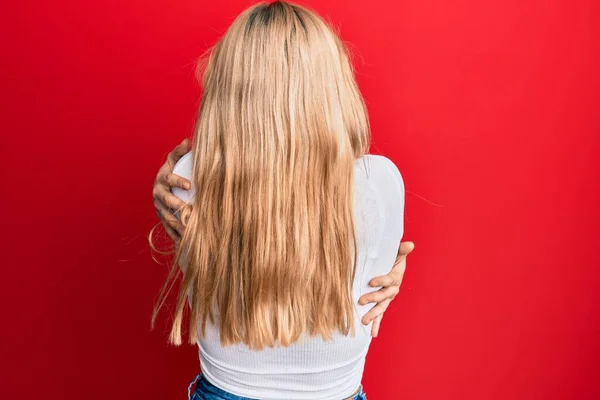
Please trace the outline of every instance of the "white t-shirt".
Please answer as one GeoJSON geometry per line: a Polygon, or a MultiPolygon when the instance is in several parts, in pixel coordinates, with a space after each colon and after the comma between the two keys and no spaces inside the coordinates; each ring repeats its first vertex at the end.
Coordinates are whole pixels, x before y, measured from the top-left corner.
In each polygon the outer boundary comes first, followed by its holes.
{"type": "MultiPolygon", "coordinates": [[[[214,385],[238,396],[268,400],[340,400],[351,396],[360,385],[366,357],[371,340],[371,324],[365,326],[359,321],[375,304],[360,306],[357,301],[363,294],[379,289],[369,287],[368,282],[374,277],[387,274],[391,269],[396,258],[403,232],[404,202],[404,184],[400,172],[393,162],[384,156],[367,154],[355,161],[354,182],[354,210],[357,233],[358,264],[353,285],[356,327],[355,336],[334,335],[334,341],[324,341],[318,337],[305,336],[302,340],[288,347],[266,348],[260,351],[250,350],[244,343],[225,348],[220,345],[218,327],[207,323],[206,337],[198,340],[199,355],[202,373],[214,385]]],[[[188,153],[179,160],[173,172],[190,180],[192,175],[193,161],[192,154],[188,153]]],[[[173,193],[185,202],[191,202],[195,192],[174,188],[173,193]]]]}

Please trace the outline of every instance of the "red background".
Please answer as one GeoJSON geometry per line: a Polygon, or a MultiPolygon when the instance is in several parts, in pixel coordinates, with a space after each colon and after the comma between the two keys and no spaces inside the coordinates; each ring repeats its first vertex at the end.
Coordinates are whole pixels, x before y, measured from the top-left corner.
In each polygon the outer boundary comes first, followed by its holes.
{"type": "MultiPolygon", "coordinates": [[[[509,0],[322,1],[305,2],[333,21],[357,52],[358,80],[369,107],[374,137],[372,152],[387,155],[400,167],[406,182],[406,238],[416,242],[402,290],[383,320],[382,329],[368,356],[364,382],[369,399],[600,399],[599,205],[600,155],[599,9],[596,1],[509,0]]],[[[151,260],[145,235],[157,220],[151,201],[152,181],[167,152],[192,130],[200,92],[193,76],[193,62],[250,2],[156,1],[23,1],[3,6],[0,28],[1,86],[3,253],[1,287],[0,398],[93,399],[184,399],[189,380],[198,372],[195,347],[172,348],[166,345],[168,310],[152,333],[148,330],[151,310],[166,269],[151,260]]]]}

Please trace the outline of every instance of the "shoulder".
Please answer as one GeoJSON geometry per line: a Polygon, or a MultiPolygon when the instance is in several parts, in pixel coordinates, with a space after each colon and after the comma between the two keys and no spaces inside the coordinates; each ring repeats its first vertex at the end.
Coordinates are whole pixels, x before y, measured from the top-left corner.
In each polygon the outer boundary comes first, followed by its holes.
{"type": "Polygon", "coordinates": [[[371,176],[378,180],[395,182],[398,188],[402,191],[404,191],[404,181],[402,175],[394,162],[388,158],[382,155],[370,154],[366,154],[357,160],[356,161],[356,166],[361,170],[371,179],[371,176]]]}

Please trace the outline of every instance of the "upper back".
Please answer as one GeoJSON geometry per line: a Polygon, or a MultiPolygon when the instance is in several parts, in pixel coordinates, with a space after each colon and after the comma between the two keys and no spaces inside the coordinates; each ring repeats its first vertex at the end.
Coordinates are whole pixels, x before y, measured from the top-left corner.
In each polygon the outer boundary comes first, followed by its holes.
{"type": "MultiPolygon", "coordinates": [[[[374,305],[358,305],[358,300],[363,294],[379,289],[369,287],[368,283],[373,277],[387,274],[393,265],[403,233],[404,195],[404,184],[400,173],[392,161],[383,156],[367,154],[355,161],[354,176],[354,216],[358,252],[355,278],[353,282],[353,298],[355,306],[355,337],[337,334],[332,341],[324,341],[319,337],[306,336],[289,347],[266,348],[260,351],[251,351],[244,343],[225,348],[220,345],[218,326],[208,324],[206,336],[198,340],[200,358],[203,372],[212,383],[235,394],[252,398],[271,399],[341,399],[354,391],[360,382],[366,354],[371,340],[371,325],[365,326],[359,321],[374,305]]],[[[192,175],[192,158],[189,152],[175,166],[174,173],[189,179],[192,175]]],[[[189,203],[194,195],[194,190],[188,191],[174,188],[173,193],[181,199],[189,203]]]]}

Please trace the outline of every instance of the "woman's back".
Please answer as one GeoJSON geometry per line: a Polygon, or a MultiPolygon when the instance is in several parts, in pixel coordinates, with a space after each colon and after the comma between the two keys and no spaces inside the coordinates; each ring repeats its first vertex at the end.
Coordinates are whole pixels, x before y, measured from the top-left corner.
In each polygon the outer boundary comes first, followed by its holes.
{"type": "MultiPolygon", "coordinates": [[[[307,8],[282,1],[255,4],[240,14],[208,53],[202,76],[203,89],[191,154],[179,161],[175,172],[189,178],[197,192],[188,198],[191,208],[173,265],[155,308],[153,321],[177,279],[178,263],[184,270],[169,341],[181,345],[184,310],[190,305],[188,342],[198,343],[203,374],[213,385],[244,398],[277,399],[341,399],[354,393],[359,386],[370,341],[370,327],[361,325],[361,318],[371,306],[358,306],[359,296],[373,290],[367,285],[371,278],[388,273],[395,261],[403,229],[403,183],[397,167],[384,156],[365,155],[370,146],[370,132],[366,107],[357,84],[346,45],[327,22],[307,8]]],[[[184,201],[186,193],[177,192],[184,201]]]]}
{"type": "MultiPolygon", "coordinates": [[[[362,306],[357,303],[360,296],[374,290],[367,283],[375,276],[386,274],[392,268],[403,233],[404,187],[402,178],[396,166],[386,157],[367,154],[355,160],[354,173],[354,217],[358,252],[356,270],[352,287],[355,312],[355,336],[335,334],[333,340],[325,341],[320,337],[304,335],[300,340],[287,347],[266,347],[259,351],[253,350],[243,343],[225,347],[220,344],[218,324],[207,323],[206,335],[197,339],[202,372],[210,382],[222,389],[239,396],[264,399],[307,399],[340,400],[352,394],[360,384],[366,356],[371,340],[371,327],[362,325],[360,319],[373,305],[362,306]]],[[[187,178],[192,178],[193,157],[188,153],[175,166],[174,173],[187,178]]],[[[195,192],[177,189],[173,193],[190,204],[195,192]]],[[[323,309],[329,306],[323,303],[323,309]]]]}

